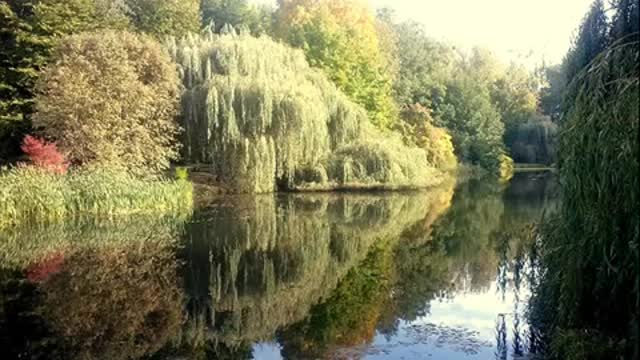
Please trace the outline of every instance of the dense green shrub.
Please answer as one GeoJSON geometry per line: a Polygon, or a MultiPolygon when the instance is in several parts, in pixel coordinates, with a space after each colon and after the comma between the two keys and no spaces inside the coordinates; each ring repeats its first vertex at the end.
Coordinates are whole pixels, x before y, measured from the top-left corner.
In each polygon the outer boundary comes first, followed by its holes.
{"type": "Polygon", "coordinates": [[[159,38],[168,35],[176,35],[181,36],[188,32],[197,31],[200,26],[199,0],[12,0],[0,2],[0,163],[15,159],[19,154],[19,145],[24,135],[30,131],[30,117],[34,110],[35,85],[43,67],[51,62],[51,51],[65,36],[82,32],[106,29],[140,31],[159,38]]]}
{"type": "Polygon", "coordinates": [[[192,36],[167,46],[178,64],[186,91],[182,99],[184,136],[183,158],[187,161],[213,164],[215,173],[225,182],[239,191],[250,192],[271,192],[278,187],[288,189],[323,189],[353,187],[375,187],[394,188],[428,186],[439,181],[439,172],[428,164],[426,152],[416,147],[407,147],[398,136],[382,132],[371,125],[364,110],[347,99],[321,72],[310,67],[303,53],[264,37],[256,38],[246,35],[220,35],[206,34],[199,37],[192,36]]]}
{"type": "Polygon", "coordinates": [[[143,213],[190,212],[192,204],[192,185],[186,181],[144,180],[122,172],[100,169],[86,169],[71,171],[64,175],[33,167],[21,166],[0,172],[0,226],[34,220],[58,220],[83,214],[87,214],[105,217],[143,213]]]}
{"type": "Polygon", "coordinates": [[[72,163],[86,165],[91,164],[118,167],[140,175],[158,172],[168,168],[170,160],[177,158],[176,138],[178,126],[176,120],[179,90],[179,81],[175,66],[157,42],[146,36],[114,31],[103,31],[94,33],[85,33],[65,38],[55,52],[54,61],[40,77],[36,112],[32,123],[50,139],[54,140],[72,163]]]}

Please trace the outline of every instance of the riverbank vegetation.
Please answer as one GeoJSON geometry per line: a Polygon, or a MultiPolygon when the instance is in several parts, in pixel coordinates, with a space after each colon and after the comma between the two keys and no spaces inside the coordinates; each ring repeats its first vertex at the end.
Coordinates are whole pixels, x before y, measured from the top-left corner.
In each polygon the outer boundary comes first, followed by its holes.
{"type": "MultiPolygon", "coordinates": [[[[369,121],[363,108],[350,101],[321,73],[308,65],[303,53],[264,37],[258,38],[246,35],[222,35],[207,34],[188,38],[167,46],[179,65],[186,91],[182,103],[185,151],[185,157],[193,162],[212,163],[223,182],[232,184],[240,191],[257,193],[272,192],[278,188],[285,190],[321,190],[345,188],[385,188],[392,189],[425,187],[439,183],[444,175],[438,169],[439,154],[431,153],[431,160],[424,149],[405,144],[399,135],[376,127],[369,121]]],[[[443,137],[445,149],[453,149],[447,138],[443,137]]]]}
{"type": "Polygon", "coordinates": [[[93,215],[106,218],[137,213],[146,213],[161,214],[170,212],[190,213],[192,204],[192,185],[186,181],[180,181],[140,178],[125,172],[115,170],[83,168],[62,174],[30,166],[22,166],[0,172],[0,227],[4,225],[13,225],[34,220],[58,220],[83,215],[93,215]]]}
{"type": "MultiPolygon", "coordinates": [[[[36,136],[25,136],[20,147],[24,155],[18,163],[0,171],[0,224],[12,224],[35,219],[57,220],[79,215],[115,216],[140,212],[155,212],[189,211],[192,200],[191,184],[185,181],[164,180],[162,175],[177,156],[178,145],[176,139],[179,127],[175,119],[179,98],[179,86],[177,69],[159,43],[150,36],[110,30],[98,30],[53,39],[48,52],[48,65],[38,72],[31,99],[33,112],[28,119],[36,136]]],[[[36,14],[47,11],[72,11],[75,15],[80,9],[66,9],[63,4],[42,2],[34,10],[36,14]]],[[[3,12],[9,11],[8,4],[2,3],[3,12]]],[[[14,79],[5,72],[7,80],[14,79]]]]}
{"type": "Polygon", "coordinates": [[[640,284],[639,251],[640,247],[639,190],[639,125],[638,102],[640,98],[640,51],[640,8],[637,1],[613,1],[612,17],[606,16],[603,1],[595,1],[583,22],[573,47],[567,55],[563,68],[565,79],[563,86],[564,99],[560,106],[561,129],[557,151],[561,189],[561,204],[558,214],[547,220],[540,230],[541,278],[533,303],[533,321],[549,344],[549,356],[559,359],[631,359],[640,356],[640,284]]]}
{"type": "Polygon", "coordinates": [[[376,17],[365,2],[280,0],[276,9],[252,5],[245,0],[164,1],[40,0],[3,2],[1,6],[4,64],[0,77],[0,126],[3,145],[0,154],[3,162],[14,163],[20,157],[19,145],[26,133],[37,134],[58,145],[73,167],[96,163],[104,167],[116,167],[138,176],[161,173],[172,162],[208,164],[225,187],[240,192],[271,192],[277,190],[388,189],[425,187],[437,184],[461,162],[500,177],[509,177],[513,167],[510,152],[535,153],[525,160],[550,163],[546,149],[540,157],[535,147],[553,140],[553,126],[542,126],[543,132],[532,131],[545,121],[536,121],[539,78],[519,66],[502,64],[487,50],[478,48],[468,53],[430,38],[421,26],[409,21],[398,22],[391,10],[381,9],[376,17]],[[180,157],[176,157],[178,124],[183,128],[180,157]],[[175,81],[175,73],[183,81],[180,89],[175,81]],[[178,113],[173,106],[181,95],[178,113]],[[170,52],[173,62],[163,57],[170,52]]]}

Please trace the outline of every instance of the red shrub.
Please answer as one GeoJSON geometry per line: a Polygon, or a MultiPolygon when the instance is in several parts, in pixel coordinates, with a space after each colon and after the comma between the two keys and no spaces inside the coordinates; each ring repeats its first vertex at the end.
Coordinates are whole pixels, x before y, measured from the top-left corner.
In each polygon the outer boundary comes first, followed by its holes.
{"type": "Polygon", "coordinates": [[[41,168],[47,169],[61,174],[66,172],[69,165],[64,156],[59,152],[55,143],[49,143],[42,139],[29,135],[27,135],[24,139],[21,146],[22,151],[29,156],[29,158],[33,164],[41,168]]]}
{"type": "Polygon", "coordinates": [[[64,263],[65,257],[64,252],[55,252],[45,257],[40,260],[29,265],[25,270],[27,279],[33,283],[40,283],[45,281],[54,274],[60,272],[64,263]]]}

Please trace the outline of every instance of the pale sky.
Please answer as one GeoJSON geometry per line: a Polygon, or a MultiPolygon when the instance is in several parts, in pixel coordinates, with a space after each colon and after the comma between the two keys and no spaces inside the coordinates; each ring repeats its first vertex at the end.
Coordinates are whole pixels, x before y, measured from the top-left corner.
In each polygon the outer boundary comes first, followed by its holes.
{"type": "MultiPolygon", "coordinates": [[[[569,47],[572,36],[593,0],[369,0],[371,8],[389,7],[395,9],[400,20],[411,19],[424,24],[428,35],[436,39],[450,41],[465,49],[476,45],[483,46],[492,50],[504,61],[516,61],[532,67],[544,58],[548,64],[560,62],[569,47]]],[[[275,4],[275,0],[252,0],[256,2],[275,4]]]]}

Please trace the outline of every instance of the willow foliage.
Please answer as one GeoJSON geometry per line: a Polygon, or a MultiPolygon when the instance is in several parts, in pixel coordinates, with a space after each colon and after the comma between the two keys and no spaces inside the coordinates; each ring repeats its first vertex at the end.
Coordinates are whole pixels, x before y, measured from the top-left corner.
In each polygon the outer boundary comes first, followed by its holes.
{"type": "Polygon", "coordinates": [[[213,164],[215,173],[225,182],[243,192],[272,192],[278,187],[289,189],[326,189],[364,187],[388,188],[421,187],[435,184],[440,173],[428,165],[425,151],[405,146],[399,136],[383,133],[370,124],[365,110],[348,100],[321,72],[310,67],[302,51],[292,49],[265,37],[257,38],[246,35],[208,35],[192,36],[168,44],[169,51],[178,64],[185,89],[182,102],[183,126],[185,130],[183,156],[187,161],[213,164]]]}
{"type": "Polygon", "coordinates": [[[638,101],[640,97],[638,33],[625,39],[626,43],[615,43],[575,77],[572,91],[576,99],[565,119],[559,138],[558,151],[562,193],[562,204],[558,218],[548,223],[543,231],[544,266],[545,270],[536,300],[545,330],[553,337],[552,347],[560,358],[573,354],[576,359],[586,353],[592,358],[613,358],[616,352],[622,358],[636,358],[639,350],[632,356],[633,343],[638,344],[640,291],[640,271],[638,264],[640,241],[640,219],[637,214],[640,197],[638,132],[639,127],[638,101]],[[605,340],[607,346],[591,343],[600,334],[615,340],[605,340]],[[553,317],[544,316],[549,310],[553,317]]]}

